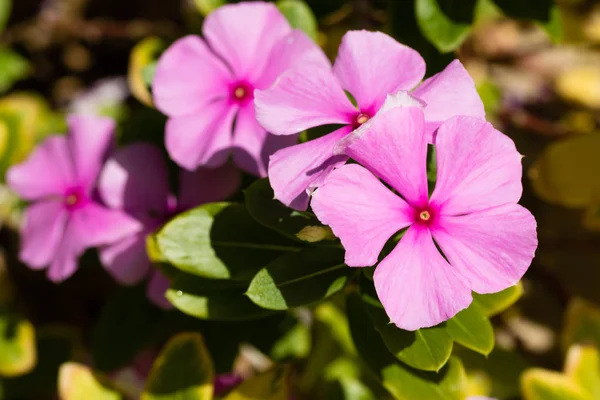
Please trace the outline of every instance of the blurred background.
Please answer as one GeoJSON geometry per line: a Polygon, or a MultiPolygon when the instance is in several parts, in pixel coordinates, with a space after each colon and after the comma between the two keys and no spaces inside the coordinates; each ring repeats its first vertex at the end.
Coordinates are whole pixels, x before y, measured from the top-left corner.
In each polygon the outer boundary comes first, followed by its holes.
{"type": "MultiPolygon", "coordinates": [[[[492,393],[501,398],[520,398],[519,373],[533,365],[557,371],[563,368],[564,352],[571,343],[584,341],[600,346],[600,174],[600,2],[588,0],[452,0],[306,0],[316,17],[315,38],[333,60],[342,35],[349,29],[381,30],[421,52],[427,63],[427,76],[440,71],[451,59],[458,57],[470,72],[485,103],[489,121],[513,139],[524,158],[522,204],[534,213],[538,223],[539,246],[535,260],[524,280],[524,295],[518,303],[493,319],[498,347],[487,360],[473,353],[463,355],[474,393],[492,393]]],[[[64,115],[71,112],[109,115],[119,122],[120,141],[146,140],[161,143],[165,118],[150,107],[148,85],[154,59],[170,42],[188,33],[200,33],[203,16],[223,0],[0,0],[0,167],[1,177],[9,166],[20,161],[48,134],[65,131],[64,115]]],[[[22,205],[2,184],[0,196],[0,399],[51,399],[57,397],[58,367],[67,360],[91,361],[103,371],[116,371],[135,360],[153,355],[151,348],[177,330],[201,328],[214,355],[218,370],[228,370],[234,357],[227,342],[252,344],[245,357],[246,364],[267,362],[260,357],[273,356],[273,342],[263,334],[270,322],[276,332],[288,334],[293,327],[278,320],[244,324],[245,337],[222,333],[237,330],[228,325],[202,322],[159,310],[140,300],[139,287],[122,291],[99,265],[95,254],[87,254],[75,277],[58,286],[48,282],[43,272],[34,272],[17,262],[19,225],[22,205]],[[119,332],[110,331],[109,326],[119,326],[119,332]]],[[[311,351],[307,330],[331,329],[324,309],[321,324],[305,323],[286,351],[306,357],[311,351]]],[[[312,335],[312,346],[328,346],[312,335]]],[[[312,384],[322,378],[312,375],[305,384],[312,384]]]]}

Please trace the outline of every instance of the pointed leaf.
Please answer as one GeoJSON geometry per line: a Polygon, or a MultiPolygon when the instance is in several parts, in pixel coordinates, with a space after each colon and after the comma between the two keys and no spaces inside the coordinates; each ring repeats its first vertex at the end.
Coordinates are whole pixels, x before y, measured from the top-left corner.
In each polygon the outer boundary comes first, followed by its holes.
{"type": "Polygon", "coordinates": [[[415,11],[418,24],[424,36],[441,52],[450,52],[459,47],[471,31],[471,24],[469,23],[452,20],[442,9],[439,4],[440,0],[416,0],[415,7],[415,11]]]}
{"type": "Polygon", "coordinates": [[[492,324],[476,303],[472,303],[467,309],[461,311],[454,317],[446,322],[446,327],[447,333],[451,336],[454,341],[474,351],[487,355],[493,350],[495,339],[492,324]]]}
{"type": "Polygon", "coordinates": [[[276,4],[282,14],[285,16],[292,27],[304,31],[311,39],[316,40],[318,33],[318,28],[316,19],[311,9],[304,1],[298,0],[279,0],[276,4]]]}

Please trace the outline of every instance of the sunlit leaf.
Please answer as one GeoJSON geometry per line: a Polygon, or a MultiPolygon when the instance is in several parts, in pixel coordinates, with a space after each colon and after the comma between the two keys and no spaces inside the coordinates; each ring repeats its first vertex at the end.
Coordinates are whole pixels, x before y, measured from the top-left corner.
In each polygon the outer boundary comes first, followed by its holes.
{"type": "Polygon", "coordinates": [[[597,348],[589,346],[574,346],[569,349],[565,366],[565,374],[573,379],[578,385],[591,394],[594,399],[600,398],[600,357],[597,348]]]}
{"type": "Polygon", "coordinates": [[[164,42],[159,37],[150,37],[143,40],[134,46],[130,55],[128,77],[129,86],[132,93],[139,101],[148,106],[152,106],[153,102],[148,83],[144,73],[145,68],[156,60],[157,53],[164,48],[164,42]]]}
{"type": "Polygon", "coordinates": [[[203,16],[207,16],[208,14],[216,9],[221,6],[227,3],[227,1],[225,0],[193,0],[198,10],[203,16]]]}
{"type": "Polygon", "coordinates": [[[494,335],[493,328],[489,320],[484,314],[475,301],[467,309],[463,310],[446,322],[446,330],[453,340],[462,345],[474,351],[487,355],[493,350],[494,344],[494,335]]]}
{"type": "Polygon", "coordinates": [[[316,19],[311,9],[304,1],[298,0],[278,0],[276,4],[281,12],[287,19],[292,27],[303,31],[314,40],[317,40],[318,31],[318,27],[316,19]]]}
{"type": "Polygon", "coordinates": [[[32,370],[35,366],[37,358],[35,331],[33,325],[28,321],[11,314],[5,313],[0,313],[0,376],[15,376],[22,375],[32,370]]]}
{"type": "MultiPolygon", "coordinates": [[[[416,16],[419,27],[427,39],[441,52],[449,52],[454,50],[459,47],[469,34],[471,30],[471,26],[470,22],[456,21],[451,19],[442,9],[440,5],[440,0],[416,0],[415,7],[416,16]]],[[[468,0],[464,3],[472,8],[474,4],[468,0]]],[[[465,7],[462,3],[457,7],[465,7]]]]}
{"type": "Polygon", "coordinates": [[[516,285],[508,288],[500,292],[489,294],[474,294],[473,296],[474,300],[486,316],[491,317],[500,313],[507,309],[517,301],[523,295],[523,287],[521,282],[516,285]]]}
{"type": "Polygon", "coordinates": [[[62,364],[59,374],[59,395],[62,400],[79,400],[83,399],[90,400],[120,400],[124,397],[116,391],[108,387],[106,383],[106,378],[102,378],[94,374],[88,366],[72,362],[62,364]]]}
{"type": "Polygon", "coordinates": [[[548,371],[541,369],[530,369],[522,376],[522,382],[523,396],[524,400],[595,400],[591,396],[581,388],[572,380],[564,375],[556,372],[548,371]]]}

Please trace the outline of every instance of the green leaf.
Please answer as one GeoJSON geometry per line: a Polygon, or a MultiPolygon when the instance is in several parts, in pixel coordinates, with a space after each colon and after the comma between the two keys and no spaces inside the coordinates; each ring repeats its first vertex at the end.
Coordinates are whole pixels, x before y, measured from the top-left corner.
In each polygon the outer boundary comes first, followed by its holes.
{"type": "Polygon", "coordinates": [[[287,330],[273,345],[269,354],[270,358],[276,361],[281,361],[289,359],[298,359],[305,358],[310,351],[311,345],[311,333],[309,328],[305,324],[298,320],[296,320],[294,325],[287,330]]]}
{"type": "Polygon", "coordinates": [[[523,400],[594,400],[594,398],[577,385],[578,384],[566,376],[556,372],[548,371],[541,369],[531,369],[524,373],[522,380],[523,400]]]}
{"type": "Polygon", "coordinates": [[[569,349],[565,367],[565,374],[575,381],[579,386],[592,395],[592,398],[596,399],[600,398],[600,357],[597,349],[591,346],[574,346],[569,349]]]}
{"type": "Polygon", "coordinates": [[[111,371],[122,367],[130,362],[147,345],[153,340],[160,328],[160,319],[162,311],[151,305],[146,298],[145,284],[134,288],[123,288],[107,302],[102,310],[94,331],[92,339],[92,352],[95,368],[104,371],[111,371]]]}
{"type": "Polygon", "coordinates": [[[258,222],[266,227],[274,230],[294,240],[299,240],[298,235],[302,230],[308,226],[314,226],[321,225],[314,215],[304,212],[299,212],[286,207],[280,202],[274,199],[274,193],[267,178],[264,178],[253,183],[249,188],[244,191],[246,207],[250,215],[258,222]]]}
{"type": "Polygon", "coordinates": [[[300,252],[285,255],[277,259],[258,272],[251,282],[247,292],[248,297],[256,304],[264,308],[275,310],[285,310],[289,308],[310,304],[323,299],[341,290],[346,284],[350,275],[353,271],[343,263],[344,253],[342,249],[326,248],[308,248],[300,252]]]}
{"type": "Polygon", "coordinates": [[[219,7],[227,3],[227,1],[225,0],[194,0],[194,4],[195,4],[199,12],[204,16],[206,16],[219,7]]]}
{"type": "Polygon", "coordinates": [[[12,9],[12,0],[0,0],[0,32],[2,32],[5,28],[8,21],[10,17],[12,9]]]}
{"type": "Polygon", "coordinates": [[[347,310],[350,328],[355,345],[360,356],[375,373],[382,384],[390,393],[394,399],[401,400],[427,399],[432,400],[463,400],[466,396],[466,374],[459,359],[452,357],[446,366],[437,373],[415,370],[400,362],[388,351],[379,334],[372,326],[364,304],[359,295],[354,294],[347,297],[347,310]]]}
{"type": "Polygon", "coordinates": [[[446,330],[453,340],[462,345],[472,350],[487,356],[494,348],[494,335],[493,328],[489,320],[483,313],[477,304],[474,302],[466,309],[462,311],[446,322],[446,330]]]}
{"type": "Polygon", "coordinates": [[[96,375],[87,366],[73,362],[69,362],[62,365],[59,372],[59,395],[62,400],[79,400],[83,399],[90,400],[119,400],[124,397],[116,391],[110,388],[106,383],[106,379],[96,375]]]}
{"type": "Polygon", "coordinates": [[[288,400],[290,397],[290,389],[289,387],[291,366],[277,366],[268,371],[254,376],[248,379],[243,382],[224,398],[224,400],[288,400]]]}
{"type": "Polygon", "coordinates": [[[444,326],[422,329],[413,332],[400,329],[391,323],[383,307],[377,298],[373,287],[362,279],[361,284],[362,298],[366,309],[372,322],[389,350],[401,361],[414,368],[430,371],[439,371],[448,361],[452,353],[453,343],[444,326]]]}
{"type": "Polygon", "coordinates": [[[557,5],[553,5],[550,10],[550,17],[548,21],[539,23],[542,28],[549,36],[553,43],[559,43],[563,38],[563,30],[561,17],[560,10],[557,5]]]}
{"type": "Polygon", "coordinates": [[[304,31],[311,39],[316,40],[318,33],[318,26],[317,21],[311,9],[304,1],[298,0],[279,0],[276,4],[280,11],[287,19],[292,27],[304,31]]]}
{"type": "Polygon", "coordinates": [[[160,258],[167,261],[182,271],[206,278],[220,279],[249,280],[264,266],[281,255],[302,250],[297,244],[262,226],[253,219],[243,205],[227,203],[210,203],[181,214],[169,222],[155,234],[156,249],[161,254],[160,258]]]}
{"type": "Polygon", "coordinates": [[[153,100],[150,91],[150,85],[144,72],[147,66],[155,63],[157,55],[165,46],[164,42],[158,37],[148,37],[136,44],[132,50],[130,55],[128,71],[128,82],[132,95],[143,104],[152,108],[153,100]]]}
{"type": "Polygon", "coordinates": [[[35,332],[33,325],[28,321],[7,313],[0,313],[0,376],[18,376],[30,372],[35,366],[37,358],[35,332]]]}
{"type": "Polygon", "coordinates": [[[177,309],[196,318],[221,321],[239,321],[259,318],[271,314],[271,311],[258,307],[244,294],[247,283],[224,280],[213,280],[201,278],[196,276],[182,273],[172,282],[171,287],[167,290],[166,297],[177,309]]]}
{"type": "MultiPolygon", "coordinates": [[[[10,49],[0,47],[0,93],[6,92],[8,90],[17,82],[28,77],[31,71],[30,65],[27,59],[10,49]]],[[[0,4],[0,19],[1,17],[1,6],[0,4]]]]}
{"type": "Polygon", "coordinates": [[[593,344],[600,349],[600,310],[592,304],[582,299],[574,298],[569,304],[566,313],[565,322],[561,340],[562,349],[566,351],[572,344],[593,344]]]}
{"type": "MultiPolygon", "coordinates": [[[[442,0],[416,0],[415,7],[416,18],[420,29],[425,37],[441,52],[450,52],[459,47],[471,31],[471,23],[454,20],[442,9],[440,3],[442,0]]],[[[470,0],[467,4],[471,5],[470,0]]]]}
{"type": "Polygon", "coordinates": [[[168,400],[175,399],[198,400],[213,400],[213,390],[214,370],[212,361],[201,335],[197,333],[181,333],[170,340],[154,363],[148,378],[144,392],[140,400],[168,400]]]}
{"type": "Polygon", "coordinates": [[[500,292],[491,294],[474,294],[473,296],[474,300],[486,316],[491,317],[496,315],[502,312],[514,304],[523,294],[523,287],[520,282],[516,285],[508,288],[500,292]]]}

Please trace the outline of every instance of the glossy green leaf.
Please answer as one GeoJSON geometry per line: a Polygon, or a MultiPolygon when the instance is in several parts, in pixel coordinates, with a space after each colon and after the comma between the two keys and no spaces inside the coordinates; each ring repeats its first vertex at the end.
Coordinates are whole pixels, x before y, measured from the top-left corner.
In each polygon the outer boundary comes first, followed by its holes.
{"type": "Polygon", "coordinates": [[[447,365],[437,373],[415,370],[400,362],[389,352],[379,334],[370,323],[369,317],[364,304],[359,295],[354,294],[347,297],[347,309],[350,328],[355,345],[360,356],[375,373],[384,387],[390,392],[394,399],[401,400],[427,399],[432,400],[464,400],[466,396],[466,374],[459,359],[451,358],[447,365]]]}
{"type": "Polygon", "coordinates": [[[485,315],[489,317],[495,316],[507,309],[517,301],[523,295],[523,287],[520,282],[516,285],[508,288],[500,292],[489,294],[474,294],[473,296],[474,300],[485,315]]]}
{"type": "Polygon", "coordinates": [[[314,215],[304,212],[300,212],[286,207],[281,203],[274,199],[274,193],[267,178],[264,178],[253,183],[249,188],[244,191],[246,207],[250,215],[261,224],[271,229],[275,230],[292,239],[299,240],[298,235],[302,230],[308,226],[319,226],[321,225],[314,215]]]}
{"type": "Polygon", "coordinates": [[[106,382],[106,379],[94,374],[88,366],[72,362],[62,364],[59,374],[59,395],[62,400],[79,400],[83,399],[90,400],[120,400],[124,397],[118,392],[110,388],[106,382]]]}
{"type": "Polygon", "coordinates": [[[223,321],[238,321],[254,319],[269,315],[272,311],[257,307],[244,293],[248,283],[225,280],[212,280],[186,274],[180,274],[172,283],[166,294],[166,298],[178,309],[187,314],[200,319],[223,321]]]}
{"type": "Polygon", "coordinates": [[[243,382],[224,398],[224,400],[289,400],[290,396],[290,389],[289,387],[291,366],[275,366],[270,370],[252,377],[243,382]]]}
{"type": "Polygon", "coordinates": [[[580,387],[572,380],[566,376],[556,372],[548,371],[541,369],[530,369],[522,376],[522,387],[524,400],[594,400],[594,398],[580,387]]]}
{"type": "Polygon", "coordinates": [[[317,21],[311,9],[304,1],[298,0],[278,0],[276,4],[281,12],[287,19],[292,27],[304,31],[308,36],[314,40],[316,40],[318,33],[318,26],[317,21]]]}
{"type": "Polygon", "coordinates": [[[243,205],[226,203],[210,203],[181,214],[169,222],[155,234],[156,249],[161,254],[160,258],[185,272],[207,278],[221,279],[250,280],[260,269],[279,256],[301,250],[297,244],[262,226],[253,219],[243,205]]]}
{"type": "Polygon", "coordinates": [[[181,333],[170,340],[154,363],[148,378],[144,392],[140,400],[171,400],[175,399],[196,400],[213,400],[214,367],[209,353],[200,334],[196,333],[181,333]]]}
{"type": "Polygon", "coordinates": [[[198,10],[203,16],[207,16],[208,14],[216,9],[221,6],[227,3],[227,1],[225,0],[194,0],[194,4],[195,4],[198,10]]]}
{"type": "Polygon", "coordinates": [[[146,289],[144,285],[132,288],[123,288],[107,302],[102,310],[93,333],[92,342],[92,354],[95,368],[104,371],[110,371],[120,368],[132,361],[134,357],[152,341],[160,328],[159,322],[163,312],[149,303],[146,297],[146,289]]]}
{"type": "Polygon", "coordinates": [[[447,362],[451,356],[453,345],[452,339],[446,331],[445,326],[441,326],[413,331],[402,330],[394,325],[390,320],[378,299],[372,286],[363,279],[361,283],[361,296],[371,321],[380,335],[388,349],[401,361],[414,368],[430,371],[439,371],[447,362]]]}
{"type": "Polygon", "coordinates": [[[323,299],[335,293],[344,287],[353,271],[343,263],[344,253],[342,249],[328,248],[307,248],[298,253],[288,254],[277,259],[258,272],[251,282],[247,292],[248,297],[256,304],[264,308],[275,310],[283,310],[294,307],[310,304],[323,299]]]}
{"type": "Polygon", "coordinates": [[[495,338],[492,325],[488,318],[484,314],[477,304],[474,301],[467,309],[463,310],[446,322],[446,331],[452,338],[456,342],[474,351],[487,355],[493,350],[495,338]]]}
{"type": "MultiPolygon", "coordinates": [[[[441,52],[449,52],[454,50],[459,47],[469,34],[471,30],[471,23],[453,20],[447,14],[447,10],[443,10],[440,4],[441,0],[416,0],[415,7],[416,18],[420,29],[425,37],[441,52]]],[[[459,3],[456,7],[463,7],[459,3]]]]}
{"type": "Polygon", "coordinates": [[[17,82],[25,78],[30,74],[31,70],[29,62],[22,56],[10,49],[0,47],[0,94],[8,90],[17,82]]]}
{"type": "Polygon", "coordinates": [[[11,314],[5,313],[0,313],[0,376],[17,376],[22,375],[30,371],[35,367],[37,356],[35,334],[35,330],[32,324],[28,321],[11,314]]]}

